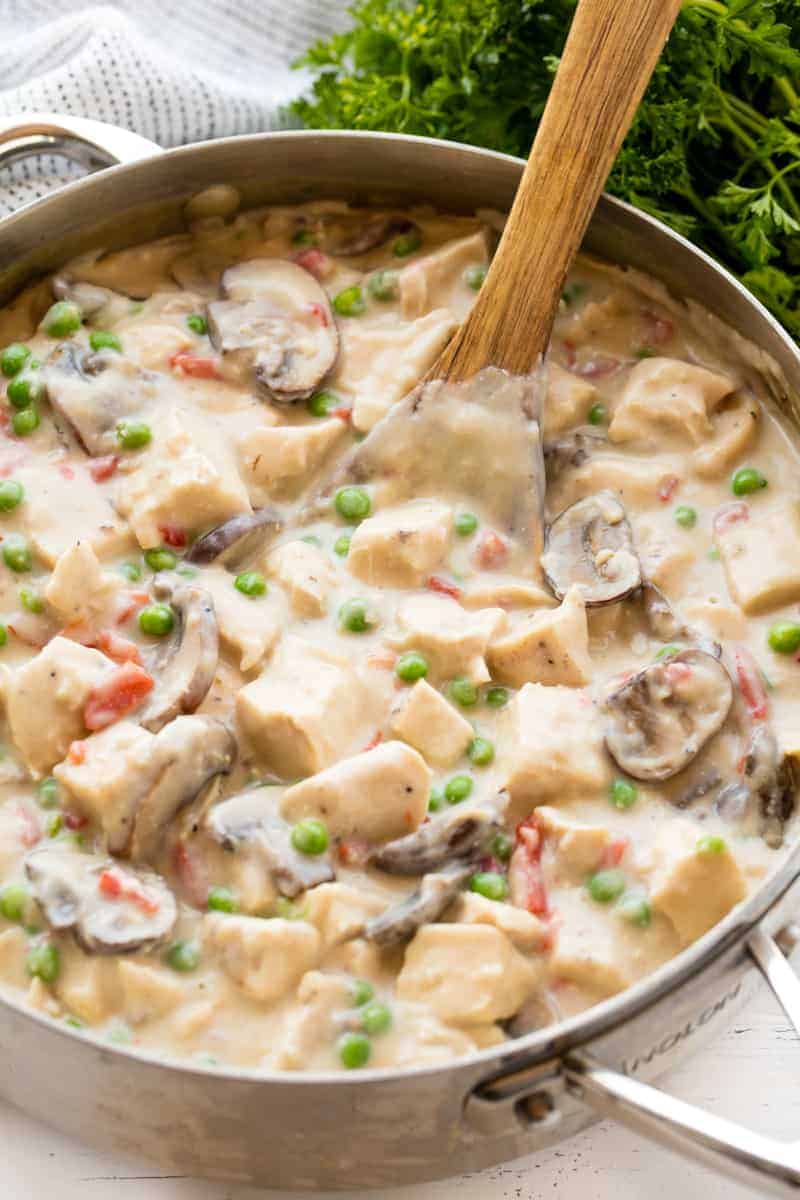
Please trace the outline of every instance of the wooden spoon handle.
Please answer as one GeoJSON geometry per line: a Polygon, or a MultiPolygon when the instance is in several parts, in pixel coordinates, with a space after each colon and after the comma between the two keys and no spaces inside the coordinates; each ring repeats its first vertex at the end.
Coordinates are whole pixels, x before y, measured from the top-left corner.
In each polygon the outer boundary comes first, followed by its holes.
{"type": "Polygon", "coordinates": [[[615,158],[681,6],[681,0],[580,0],[551,92],[502,238],[473,310],[427,377],[465,379],[489,364],[520,374],[531,372],[546,349],[564,282],[615,158]]]}

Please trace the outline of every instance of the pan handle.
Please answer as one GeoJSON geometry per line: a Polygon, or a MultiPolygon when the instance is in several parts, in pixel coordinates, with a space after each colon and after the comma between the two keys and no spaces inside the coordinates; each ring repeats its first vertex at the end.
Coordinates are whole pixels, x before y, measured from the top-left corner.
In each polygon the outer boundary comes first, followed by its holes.
{"type": "Polygon", "coordinates": [[[90,171],[117,164],[136,162],[161,153],[161,147],[131,131],[91,119],[51,113],[27,113],[0,119],[0,167],[40,154],[56,155],[70,159],[90,171]]]}
{"type": "MultiPolygon", "coordinates": [[[[734,1179],[758,1189],[758,1193],[790,1197],[800,1197],[800,1142],[785,1143],[753,1132],[744,1127],[677,1099],[652,1086],[608,1068],[585,1053],[568,1054],[561,1067],[567,1091],[606,1117],[610,1117],[662,1145],[712,1167],[734,1179]]],[[[796,1031],[800,1034],[800,981],[775,941],[758,929],[749,939],[748,948],[796,1031]]]]}

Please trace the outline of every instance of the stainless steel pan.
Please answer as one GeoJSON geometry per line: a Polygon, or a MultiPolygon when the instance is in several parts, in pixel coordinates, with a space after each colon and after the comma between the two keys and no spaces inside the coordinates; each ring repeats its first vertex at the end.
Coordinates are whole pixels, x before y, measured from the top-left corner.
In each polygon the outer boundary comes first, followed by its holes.
{"type": "MultiPolygon", "coordinates": [[[[272,1075],[169,1063],[75,1033],[10,1001],[0,1002],[0,1092],[32,1114],[99,1146],[152,1159],[175,1171],[290,1188],[374,1187],[427,1180],[487,1166],[552,1145],[604,1115],[777,1196],[800,1194],[800,1144],[780,1144],[676,1100],[646,1083],[729,1025],[737,1008],[765,977],[800,1030],[800,985],[780,948],[793,934],[789,919],[800,901],[799,846],[755,895],[697,943],[646,980],[574,1019],[446,1066],[332,1075],[272,1075]]],[[[123,163],[65,187],[0,222],[0,302],[34,276],[93,246],[117,247],[179,229],[185,198],[215,182],[233,183],[242,191],[245,205],[327,196],[400,203],[426,201],[453,211],[510,207],[523,162],[471,147],[379,134],[286,132],[212,141],[163,153],[143,139],[98,123],[54,116],[29,116],[0,124],[0,165],[39,152],[63,153],[90,168],[123,163]]],[[[664,226],[618,201],[603,198],[588,233],[587,248],[604,257],[654,274],[678,295],[698,301],[767,353],[763,365],[773,396],[794,415],[800,386],[800,355],[788,336],[731,276],[664,226]]]]}

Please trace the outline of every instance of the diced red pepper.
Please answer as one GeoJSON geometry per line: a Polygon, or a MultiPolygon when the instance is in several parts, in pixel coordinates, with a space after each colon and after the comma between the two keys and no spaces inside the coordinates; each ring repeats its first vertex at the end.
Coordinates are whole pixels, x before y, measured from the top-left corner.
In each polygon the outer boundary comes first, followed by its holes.
{"type": "Polygon", "coordinates": [[[75,812],[71,810],[64,811],[64,823],[67,828],[72,831],[77,831],[88,826],[88,818],[84,815],[75,812]]]}
{"type": "Polygon", "coordinates": [[[344,865],[354,867],[364,866],[370,853],[371,847],[365,839],[350,838],[341,840],[338,847],[338,855],[340,862],[344,865]]]}
{"type": "Polygon", "coordinates": [[[762,720],[766,718],[768,711],[768,695],[760,672],[751,652],[745,647],[740,645],[733,648],[733,656],[739,689],[752,720],[762,720]]]}
{"type": "Polygon", "coordinates": [[[65,479],[70,480],[74,479],[75,473],[74,469],[67,464],[60,464],[58,468],[60,473],[65,479]]]}
{"type": "Polygon", "coordinates": [[[158,526],[165,545],[175,548],[184,548],[187,543],[187,535],[185,530],[177,526],[166,524],[158,526]]]}
{"type": "Polygon", "coordinates": [[[154,680],[142,667],[132,662],[127,662],[119,667],[91,691],[84,707],[83,718],[87,729],[94,731],[107,727],[137,707],[154,686],[154,680]]]}
{"type": "Polygon", "coordinates": [[[601,868],[618,867],[630,843],[630,839],[626,836],[622,836],[611,841],[604,851],[601,863],[601,868]]]}
{"type": "Polygon", "coordinates": [[[108,898],[121,898],[123,891],[122,883],[118,876],[109,871],[103,871],[99,877],[98,884],[98,889],[100,893],[108,898]]]}
{"type": "Polygon", "coordinates": [[[132,662],[141,665],[142,661],[138,646],[130,640],[110,630],[104,630],[94,635],[90,640],[83,643],[91,646],[101,651],[114,661],[118,663],[132,662]]]}
{"type": "Polygon", "coordinates": [[[524,907],[534,915],[546,918],[549,914],[549,904],[541,868],[542,837],[534,814],[516,827],[516,846],[509,867],[509,875],[522,880],[524,888],[524,907]]]}
{"type": "Polygon", "coordinates": [[[312,316],[316,319],[326,328],[329,324],[329,315],[323,305],[317,302],[312,302],[307,306],[312,316]]]}
{"type": "Polygon", "coordinates": [[[674,323],[668,318],[651,310],[644,310],[643,315],[647,323],[646,341],[648,345],[660,346],[671,340],[674,335],[674,323]]]}
{"type": "Polygon", "coordinates": [[[583,378],[592,379],[606,378],[618,372],[622,365],[622,360],[602,355],[596,355],[581,363],[575,362],[570,369],[577,375],[583,378]]]}
{"type": "Polygon", "coordinates": [[[377,731],[365,746],[363,752],[367,752],[377,747],[383,741],[383,734],[381,731],[377,731]]]}
{"type": "Polygon", "coordinates": [[[338,406],[330,411],[330,416],[338,418],[348,425],[352,420],[352,409],[346,406],[338,406]]]}
{"type": "Polygon", "coordinates": [[[216,357],[195,355],[189,351],[181,350],[173,354],[169,359],[169,365],[189,376],[202,379],[220,379],[219,361],[216,357]]]}
{"type": "Polygon", "coordinates": [[[74,740],[70,745],[67,756],[70,762],[74,765],[80,765],[85,761],[86,755],[86,745],[84,740],[74,740]]]}
{"type": "Polygon", "coordinates": [[[99,891],[108,898],[115,899],[128,899],[148,914],[156,914],[160,905],[136,886],[131,884],[127,884],[111,871],[104,871],[100,876],[98,882],[99,891]]]}
{"type": "Polygon", "coordinates": [[[106,481],[113,476],[117,468],[119,461],[119,457],[115,454],[110,454],[105,456],[94,458],[89,460],[89,471],[94,482],[99,483],[106,481]]]}
{"type": "Polygon", "coordinates": [[[201,859],[191,853],[185,843],[177,842],[172,851],[172,862],[181,885],[190,901],[198,908],[205,908],[209,889],[209,882],[206,870],[201,859]]]}
{"type": "Polygon", "coordinates": [[[331,273],[332,263],[328,255],[316,248],[308,248],[293,255],[293,261],[314,276],[317,280],[323,280],[331,273]]]}
{"type": "Polygon", "coordinates": [[[140,908],[144,912],[152,915],[158,912],[160,906],[157,901],[148,896],[136,887],[130,886],[125,888],[124,893],[125,898],[130,900],[140,908]]]}
{"type": "Polygon", "coordinates": [[[566,367],[570,370],[574,368],[577,358],[575,346],[571,341],[564,339],[563,344],[566,367]]]}
{"type": "Polygon", "coordinates": [[[42,838],[42,830],[37,819],[23,804],[17,805],[17,812],[21,826],[21,831],[20,840],[25,847],[30,847],[36,844],[42,838]]]}
{"type": "Polygon", "coordinates": [[[122,624],[140,608],[147,605],[152,601],[149,593],[142,591],[127,590],[120,593],[120,606],[116,615],[116,620],[117,624],[122,624]]]}
{"type": "Polygon", "coordinates": [[[734,501],[720,507],[715,513],[712,524],[715,537],[724,534],[733,524],[749,520],[750,511],[747,503],[743,501],[734,501]]]}
{"type": "Polygon", "coordinates": [[[460,600],[463,591],[456,585],[439,576],[430,576],[427,581],[427,587],[434,592],[447,596],[456,600],[460,600]]]}
{"type": "Polygon", "coordinates": [[[658,499],[663,503],[669,503],[673,498],[680,484],[679,478],[674,475],[665,475],[659,482],[657,490],[658,499]]]}
{"type": "Polygon", "coordinates": [[[484,569],[495,569],[503,565],[508,558],[509,548],[506,539],[494,531],[490,530],[484,532],[479,539],[475,552],[475,560],[478,566],[484,569]]]}
{"type": "Polygon", "coordinates": [[[692,669],[688,664],[681,662],[668,662],[664,667],[664,674],[671,686],[679,685],[685,683],[692,675],[692,669]]]}

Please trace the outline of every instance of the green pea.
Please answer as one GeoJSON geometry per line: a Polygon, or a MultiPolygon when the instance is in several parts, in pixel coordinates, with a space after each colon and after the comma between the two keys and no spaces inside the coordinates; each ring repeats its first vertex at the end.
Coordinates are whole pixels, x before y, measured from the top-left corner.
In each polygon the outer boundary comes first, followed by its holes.
{"type": "Polygon", "coordinates": [[[360,316],[366,309],[366,304],[361,287],[357,285],[351,285],[338,293],[333,300],[333,306],[336,313],[341,316],[348,317],[360,316]]]}
{"type": "Polygon", "coordinates": [[[283,896],[278,896],[274,903],[274,911],[276,916],[286,920],[295,920],[304,919],[307,915],[307,906],[294,903],[294,902],[283,896]]]}
{"type": "Polygon", "coordinates": [[[8,640],[8,632],[6,626],[0,623],[0,647],[5,646],[8,640]]]}
{"type": "Polygon", "coordinates": [[[510,859],[513,852],[514,844],[514,840],[502,830],[495,835],[490,848],[493,856],[502,862],[506,862],[510,859]]]}
{"type": "Polygon", "coordinates": [[[32,566],[32,555],[26,539],[21,534],[10,534],[2,541],[2,556],[5,563],[10,569],[18,573],[22,573],[30,570],[32,566]]]}
{"type": "Polygon", "coordinates": [[[664,646],[658,651],[655,657],[658,661],[672,656],[680,652],[683,647],[679,644],[672,643],[664,646]]]}
{"type": "Polygon", "coordinates": [[[567,284],[562,293],[562,298],[565,304],[569,306],[587,291],[587,285],[577,282],[567,284]]]}
{"type": "Polygon", "coordinates": [[[349,552],[351,540],[350,534],[341,534],[334,543],[333,549],[336,554],[341,557],[346,557],[349,552]]]}
{"type": "Polygon", "coordinates": [[[37,797],[39,805],[46,809],[53,808],[58,804],[60,797],[60,790],[59,785],[56,779],[52,777],[47,777],[41,780],[37,786],[37,797]]]}
{"type": "Polygon", "coordinates": [[[107,1037],[110,1042],[117,1044],[129,1044],[133,1039],[133,1032],[130,1026],[124,1021],[117,1019],[107,1033],[107,1037]]]}
{"type": "Polygon", "coordinates": [[[66,337],[77,331],[82,323],[82,315],[80,310],[74,302],[63,300],[53,304],[45,315],[42,324],[47,335],[54,338],[66,337]]]}
{"type": "Polygon", "coordinates": [[[187,327],[195,334],[202,336],[207,333],[207,320],[201,313],[192,313],[187,315],[186,320],[187,327]]]}
{"type": "Polygon", "coordinates": [[[332,410],[340,406],[340,400],[335,394],[327,390],[323,390],[313,394],[307,402],[308,411],[313,415],[319,417],[325,417],[329,415],[332,410]]]}
{"type": "Polygon", "coordinates": [[[682,505],[677,507],[674,514],[676,522],[679,526],[688,530],[695,527],[697,520],[697,512],[693,507],[682,505]]]}
{"type": "Polygon", "coordinates": [[[24,495],[23,485],[14,479],[5,479],[0,482],[0,512],[9,512],[15,509],[23,499],[24,495]]]}
{"type": "Polygon", "coordinates": [[[487,269],[482,265],[474,264],[467,267],[463,273],[463,280],[468,287],[475,291],[479,291],[486,277],[487,269]]]}
{"type": "Polygon", "coordinates": [[[316,240],[312,231],[306,228],[300,228],[293,233],[291,240],[293,245],[302,246],[313,246],[316,240]]]}
{"type": "Polygon", "coordinates": [[[199,965],[201,957],[199,946],[195,942],[187,940],[178,940],[171,945],[166,956],[166,961],[171,968],[182,973],[188,973],[195,970],[199,965]]]}
{"type": "Polygon", "coordinates": [[[121,565],[119,569],[124,578],[131,582],[136,582],[140,580],[142,573],[141,568],[136,562],[126,562],[121,565]]]}
{"type": "Polygon", "coordinates": [[[144,559],[148,567],[155,572],[172,570],[177,564],[177,557],[169,548],[163,547],[151,548],[144,552],[144,559]]]}
{"type": "Polygon", "coordinates": [[[31,587],[25,586],[19,589],[18,597],[23,608],[27,611],[34,614],[41,614],[44,610],[44,603],[39,592],[31,587]]]}
{"type": "Polygon", "coordinates": [[[323,544],[321,538],[315,534],[308,534],[303,536],[298,540],[321,549],[323,544]]]}
{"type": "Polygon", "coordinates": [[[428,809],[429,812],[437,812],[441,810],[443,806],[445,798],[443,789],[437,786],[433,786],[430,790],[429,796],[428,809]]]}
{"type": "Polygon", "coordinates": [[[183,563],[176,568],[176,573],[181,576],[188,579],[192,579],[196,578],[198,574],[198,570],[194,567],[187,564],[183,563]]]}
{"type": "Polygon", "coordinates": [[[85,1023],[78,1017],[72,1014],[67,1014],[64,1018],[64,1023],[72,1028],[79,1029],[85,1028],[85,1023]]]}
{"type": "Polygon", "coordinates": [[[396,271],[389,269],[384,269],[376,272],[367,279],[367,289],[370,296],[378,301],[387,302],[394,300],[399,295],[399,277],[396,271]]]}
{"type": "Polygon", "coordinates": [[[354,1032],[347,1032],[342,1034],[337,1043],[339,1057],[342,1064],[346,1069],[357,1069],[365,1066],[369,1060],[371,1053],[371,1042],[365,1034],[354,1032]]]}
{"type": "Polygon", "coordinates": [[[468,747],[467,753],[470,760],[477,766],[486,766],[492,763],[495,753],[493,743],[489,740],[483,737],[478,736],[473,738],[468,747]]]}
{"type": "Polygon", "coordinates": [[[115,333],[108,331],[92,331],[89,336],[89,340],[90,346],[93,351],[111,350],[122,353],[122,344],[120,338],[115,333]]]}
{"type": "Polygon", "coordinates": [[[365,600],[355,598],[347,601],[340,607],[338,617],[341,628],[352,633],[362,633],[368,631],[373,623],[370,617],[368,606],[365,600]]]}
{"type": "Polygon", "coordinates": [[[697,854],[703,857],[711,857],[725,853],[727,849],[727,845],[725,841],[721,836],[715,835],[706,835],[697,840],[695,849],[697,854]]]}
{"type": "Polygon", "coordinates": [[[207,906],[210,911],[215,911],[227,913],[235,913],[237,908],[236,901],[234,896],[230,889],[221,886],[211,888],[208,893],[207,900],[207,906]]]}
{"type": "Polygon", "coordinates": [[[650,925],[652,918],[652,910],[649,901],[643,897],[631,896],[623,898],[617,910],[620,916],[629,923],[640,928],[645,928],[650,925]]]}
{"type": "Polygon", "coordinates": [[[465,677],[461,676],[450,681],[448,685],[448,692],[451,698],[458,704],[463,707],[470,707],[476,705],[478,698],[478,689],[472,682],[465,677]]]}
{"type": "Polygon", "coordinates": [[[392,246],[393,254],[397,257],[406,257],[419,249],[422,243],[421,235],[416,231],[412,230],[396,239],[392,246]]]}
{"type": "Polygon", "coordinates": [[[40,422],[40,416],[38,410],[35,406],[31,406],[13,414],[11,422],[13,432],[20,437],[30,436],[39,426],[40,422]]]}
{"type": "Polygon", "coordinates": [[[768,480],[754,467],[742,467],[735,472],[732,478],[731,485],[733,493],[738,496],[753,493],[768,486],[768,480]]]}
{"type": "Polygon", "coordinates": [[[767,640],[771,649],[777,653],[790,654],[800,649],[800,623],[786,620],[782,620],[775,623],[770,627],[767,640]]]}
{"type": "Polygon", "coordinates": [[[469,881],[469,890],[483,896],[488,899],[496,901],[503,901],[508,897],[509,887],[506,877],[500,873],[488,871],[482,871],[472,875],[469,881]]]}
{"type": "Polygon", "coordinates": [[[452,805],[462,802],[468,798],[473,790],[474,782],[471,776],[464,774],[452,776],[447,782],[444,787],[444,796],[447,802],[452,805]]]}
{"type": "Polygon", "coordinates": [[[327,828],[323,822],[314,818],[307,818],[294,825],[291,831],[290,838],[293,847],[301,853],[310,856],[316,856],[325,852],[329,844],[329,837],[327,828]]]}
{"type": "Polygon", "coordinates": [[[155,603],[144,608],[139,612],[138,624],[141,631],[147,635],[161,637],[170,633],[174,626],[174,614],[172,609],[169,605],[162,603],[155,603]]]}
{"type": "Polygon", "coordinates": [[[406,682],[413,682],[423,678],[428,674],[429,664],[423,656],[414,650],[400,655],[395,666],[395,674],[402,680],[406,682]]]}
{"type": "Polygon", "coordinates": [[[619,810],[623,811],[632,807],[637,799],[638,792],[634,784],[627,780],[620,778],[615,778],[611,784],[609,790],[610,800],[613,806],[619,810]]]}
{"type": "Polygon", "coordinates": [[[26,345],[19,343],[13,343],[4,348],[0,356],[0,370],[4,376],[10,378],[18,374],[24,367],[31,356],[31,351],[26,345]]]}
{"type": "Polygon", "coordinates": [[[371,511],[371,500],[365,489],[355,486],[350,486],[339,489],[335,494],[334,505],[336,512],[345,519],[351,521],[360,521],[368,517],[371,511]]]}
{"type": "Polygon", "coordinates": [[[62,830],[63,826],[63,816],[61,812],[50,812],[45,820],[45,831],[48,837],[53,838],[57,837],[62,830]]]}
{"type": "Polygon", "coordinates": [[[379,1035],[389,1030],[392,1024],[392,1012],[387,1005],[377,1000],[372,1000],[362,1007],[359,1015],[364,1032],[372,1036],[379,1035]]]}
{"type": "Polygon", "coordinates": [[[368,980],[360,979],[356,979],[352,981],[351,990],[351,994],[354,1007],[360,1007],[368,1003],[374,996],[374,987],[368,980]]]}
{"type": "Polygon", "coordinates": [[[467,537],[472,535],[477,529],[479,523],[476,515],[470,512],[462,512],[456,515],[454,522],[455,532],[462,537],[467,537]]]}
{"type": "Polygon", "coordinates": [[[4,886],[0,892],[0,913],[7,921],[22,922],[28,905],[29,895],[27,888],[21,883],[11,883],[4,886]]]}
{"type": "Polygon", "coordinates": [[[485,700],[490,707],[499,708],[503,707],[509,702],[509,691],[505,687],[499,686],[492,686],[486,691],[485,700]]]}
{"type": "Polygon", "coordinates": [[[58,949],[54,944],[47,942],[32,946],[28,953],[26,963],[27,973],[32,977],[37,977],[47,984],[51,984],[57,979],[60,969],[60,957],[58,949]]]}
{"type": "Polygon", "coordinates": [[[607,418],[607,411],[605,405],[599,402],[591,406],[588,412],[588,422],[593,425],[599,425],[604,423],[607,418]]]}
{"type": "Polygon", "coordinates": [[[248,571],[238,574],[234,581],[234,585],[238,591],[249,597],[256,597],[263,596],[267,590],[267,584],[262,574],[256,571],[248,571]]]}
{"type": "Polygon", "coordinates": [[[37,390],[35,379],[28,375],[20,375],[10,381],[6,390],[6,395],[10,404],[17,410],[25,410],[31,403],[37,390]]]}
{"type": "Polygon", "coordinates": [[[591,875],[587,881],[587,888],[592,899],[599,903],[609,903],[619,898],[625,890],[626,884],[624,874],[618,868],[608,868],[591,875]]]}
{"type": "Polygon", "coordinates": [[[142,421],[124,420],[117,423],[116,438],[123,449],[130,450],[140,449],[150,443],[152,435],[149,425],[142,421]]]}

